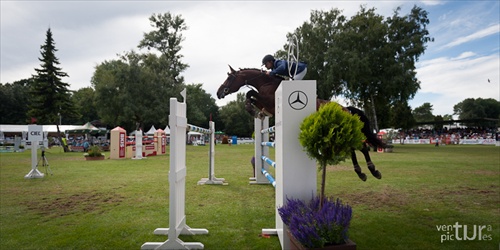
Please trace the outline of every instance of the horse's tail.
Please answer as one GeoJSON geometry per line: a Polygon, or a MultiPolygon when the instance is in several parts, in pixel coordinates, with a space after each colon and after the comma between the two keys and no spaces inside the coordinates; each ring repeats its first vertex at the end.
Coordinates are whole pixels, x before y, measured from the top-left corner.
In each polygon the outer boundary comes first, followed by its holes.
{"type": "Polygon", "coordinates": [[[354,107],[347,107],[348,111],[349,110],[352,115],[356,115],[355,114],[359,116],[364,125],[362,129],[362,133],[366,136],[367,140],[366,139],[367,143],[374,147],[386,148],[387,146],[386,144],[373,133],[370,127],[370,123],[368,118],[363,111],[354,107]]]}

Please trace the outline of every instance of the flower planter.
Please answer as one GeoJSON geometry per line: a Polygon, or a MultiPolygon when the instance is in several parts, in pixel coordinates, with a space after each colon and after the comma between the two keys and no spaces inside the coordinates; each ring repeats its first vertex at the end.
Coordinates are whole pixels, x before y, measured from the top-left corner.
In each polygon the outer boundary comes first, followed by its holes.
{"type": "Polygon", "coordinates": [[[104,160],[105,158],[105,156],[103,155],[99,156],[85,156],[85,159],[88,161],[100,160],[104,160]]]}
{"type": "Polygon", "coordinates": [[[356,243],[349,239],[347,243],[338,245],[329,245],[325,246],[322,248],[308,248],[304,246],[298,241],[296,240],[292,234],[288,231],[286,232],[288,233],[290,240],[290,250],[312,250],[316,249],[337,250],[354,250],[358,249],[356,243]]]}

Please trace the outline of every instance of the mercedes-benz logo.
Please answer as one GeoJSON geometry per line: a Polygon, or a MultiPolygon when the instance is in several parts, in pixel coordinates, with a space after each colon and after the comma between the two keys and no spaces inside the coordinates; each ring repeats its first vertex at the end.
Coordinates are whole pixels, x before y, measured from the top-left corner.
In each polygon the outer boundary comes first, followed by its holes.
{"type": "Polygon", "coordinates": [[[300,91],[293,91],[288,98],[288,102],[291,108],[295,110],[300,110],[304,109],[307,105],[308,101],[308,97],[307,96],[304,92],[300,91]]]}

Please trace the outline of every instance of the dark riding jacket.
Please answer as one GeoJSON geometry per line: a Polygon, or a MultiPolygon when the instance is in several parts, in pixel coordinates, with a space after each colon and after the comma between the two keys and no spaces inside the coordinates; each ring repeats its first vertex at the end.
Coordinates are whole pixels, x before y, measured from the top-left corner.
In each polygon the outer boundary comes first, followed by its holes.
{"type": "MultiPolygon", "coordinates": [[[[273,70],[268,74],[273,75],[289,76],[288,65],[288,64],[287,60],[275,60],[274,63],[273,70]]],[[[307,66],[307,64],[303,62],[298,62],[297,74],[303,71],[307,66]]],[[[297,63],[293,63],[292,66],[290,73],[295,71],[295,67],[297,63]]]]}

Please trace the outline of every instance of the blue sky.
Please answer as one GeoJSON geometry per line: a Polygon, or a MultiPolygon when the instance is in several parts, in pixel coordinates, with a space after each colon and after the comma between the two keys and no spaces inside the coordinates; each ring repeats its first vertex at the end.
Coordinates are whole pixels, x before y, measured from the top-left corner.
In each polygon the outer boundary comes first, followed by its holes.
{"type": "Polygon", "coordinates": [[[499,78],[499,48],[500,44],[499,7],[499,1],[478,1],[474,2],[464,1],[449,1],[426,7],[431,21],[429,28],[431,35],[435,38],[435,42],[429,44],[426,53],[420,58],[420,62],[417,66],[418,76],[422,83],[421,88],[416,97],[410,103],[414,107],[418,106],[425,102],[430,102],[438,113],[433,113],[442,115],[453,113],[453,105],[465,98],[493,98],[500,101],[499,78]]]}
{"type": "MultiPolygon", "coordinates": [[[[89,86],[95,66],[107,60],[116,59],[117,55],[136,48],[144,32],[151,30],[148,19],[151,14],[169,12],[183,17],[189,29],[184,32],[185,39],[181,52],[184,62],[190,65],[183,75],[187,83],[203,83],[203,89],[215,97],[216,90],[226,77],[229,64],[235,68],[259,67],[263,55],[280,50],[286,42],[286,33],[290,32],[309,19],[311,10],[328,10],[339,7],[346,16],[352,16],[358,11],[361,4],[377,8],[377,13],[389,17],[397,6],[402,7],[401,14],[407,14],[415,4],[429,12],[430,23],[428,29],[435,42],[429,43],[425,54],[421,56],[417,66],[417,76],[421,83],[421,88],[410,104],[414,108],[428,102],[433,105],[435,115],[452,114],[454,105],[468,98],[493,98],[500,101],[500,61],[499,57],[500,37],[500,1],[296,1],[7,1],[1,0],[0,4],[1,30],[0,52],[1,60],[0,82],[5,83],[30,77],[39,66],[40,46],[44,43],[46,30],[50,27],[58,49],[56,53],[63,69],[71,77],[64,79],[74,90],[89,86]]],[[[234,95],[227,99],[217,100],[219,106],[235,99],[234,95]]]]}

